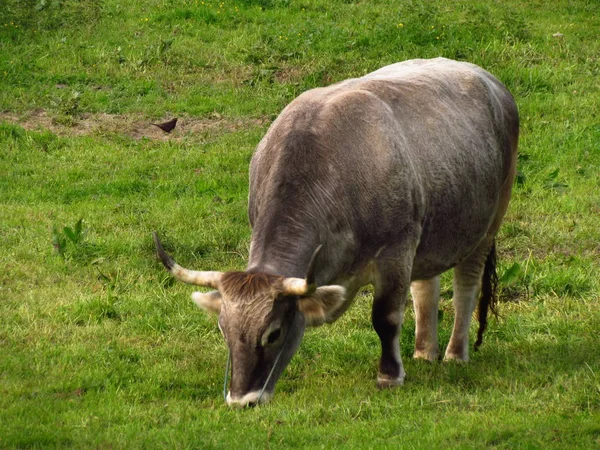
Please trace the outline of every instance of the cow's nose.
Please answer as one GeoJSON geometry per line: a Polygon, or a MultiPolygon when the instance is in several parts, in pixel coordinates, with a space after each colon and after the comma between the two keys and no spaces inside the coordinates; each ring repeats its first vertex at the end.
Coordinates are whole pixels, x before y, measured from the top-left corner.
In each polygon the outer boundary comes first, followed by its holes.
{"type": "Polygon", "coordinates": [[[264,403],[268,402],[272,396],[272,394],[265,391],[261,397],[259,390],[254,392],[250,392],[242,396],[237,396],[231,395],[231,392],[228,392],[226,401],[229,406],[247,407],[251,407],[264,403]]]}

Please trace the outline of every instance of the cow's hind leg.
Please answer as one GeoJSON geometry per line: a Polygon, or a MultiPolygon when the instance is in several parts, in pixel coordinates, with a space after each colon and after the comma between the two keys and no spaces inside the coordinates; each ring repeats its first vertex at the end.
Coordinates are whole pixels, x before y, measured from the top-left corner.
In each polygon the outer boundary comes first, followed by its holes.
{"type": "Polygon", "coordinates": [[[481,288],[482,277],[486,260],[492,244],[481,244],[472,254],[454,268],[453,286],[454,292],[453,303],[455,311],[455,317],[453,331],[447,348],[445,354],[445,360],[453,360],[468,361],[469,357],[469,330],[473,313],[477,304],[478,295],[481,288]]]}
{"type": "Polygon", "coordinates": [[[437,360],[439,356],[438,339],[437,329],[438,325],[438,310],[440,291],[440,276],[425,280],[421,280],[413,281],[410,288],[413,301],[416,322],[415,339],[415,347],[414,358],[422,358],[431,361],[437,360]]]}
{"type": "Polygon", "coordinates": [[[375,293],[372,312],[372,322],[375,330],[380,338],[382,350],[377,381],[378,388],[385,388],[403,385],[405,374],[401,360],[399,339],[410,282],[408,269],[403,276],[397,272],[393,274],[380,274],[379,278],[375,283],[375,293]]]}

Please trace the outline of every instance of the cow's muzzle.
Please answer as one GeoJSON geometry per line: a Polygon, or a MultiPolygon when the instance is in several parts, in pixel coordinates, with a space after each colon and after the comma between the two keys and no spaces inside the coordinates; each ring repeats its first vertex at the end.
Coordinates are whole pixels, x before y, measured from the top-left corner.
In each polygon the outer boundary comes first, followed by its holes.
{"type": "MultiPolygon", "coordinates": [[[[273,391],[266,390],[267,389],[286,347],[291,334],[291,326],[288,331],[281,347],[278,352],[272,367],[261,389],[257,391],[252,391],[240,397],[233,397],[228,389],[228,380],[231,364],[231,350],[228,354],[223,387],[223,395],[228,405],[233,406],[235,405],[244,407],[267,403],[273,397],[273,391]]],[[[295,310],[292,320],[293,324],[296,316],[296,311],[295,310]]]]}
{"type": "Polygon", "coordinates": [[[227,393],[226,400],[228,406],[248,407],[252,407],[261,404],[267,403],[272,398],[273,394],[272,392],[253,391],[246,394],[240,397],[233,397],[230,392],[227,393]]]}

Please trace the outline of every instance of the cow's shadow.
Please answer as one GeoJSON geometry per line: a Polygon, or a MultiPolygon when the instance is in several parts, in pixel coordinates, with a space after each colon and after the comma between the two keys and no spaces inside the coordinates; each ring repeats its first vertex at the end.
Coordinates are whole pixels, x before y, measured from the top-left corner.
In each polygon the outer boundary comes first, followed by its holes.
{"type": "Polygon", "coordinates": [[[445,384],[467,390],[478,390],[513,384],[517,379],[519,385],[534,388],[549,388],[555,384],[559,384],[570,377],[582,372],[592,377],[597,377],[593,368],[600,367],[600,354],[597,350],[599,345],[590,339],[582,339],[575,342],[560,341],[551,343],[539,342],[516,342],[504,345],[500,348],[493,348],[493,343],[488,343],[487,347],[481,347],[479,352],[471,352],[471,359],[469,363],[436,361],[432,363],[424,360],[414,360],[407,354],[403,358],[407,376],[406,383],[424,386],[430,385],[438,389],[445,384]]]}
{"type": "MultiPolygon", "coordinates": [[[[576,327],[572,334],[558,333],[523,335],[523,341],[503,333],[509,333],[501,322],[488,331],[478,352],[471,350],[469,363],[437,360],[433,362],[412,358],[414,347],[414,322],[409,319],[404,324],[401,341],[401,353],[406,375],[404,387],[394,389],[404,395],[426,389],[436,391],[445,390],[449,393],[458,390],[475,393],[498,388],[510,388],[516,383],[520,389],[563,389],[565,384],[571,390],[584,389],[589,384],[597,383],[598,378],[597,369],[600,365],[599,339],[591,333],[584,334],[583,327],[576,327]],[[577,380],[569,381],[574,376],[577,380]]],[[[307,358],[313,361],[294,364],[284,372],[278,388],[290,393],[306,388],[303,384],[316,375],[329,380],[318,383],[325,388],[327,384],[345,386],[348,380],[360,379],[366,389],[360,391],[364,394],[375,396],[379,395],[377,389],[366,388],[375,385],[380,346],[374,331],[358,330],[345,338],[349,343],[348,348],[338,345],[313,342],[300,350],[300,358],[307,358]],[[352,346],[352,340],[362,340],[360,345],[352,346]],[[312,344],[318,346],[318,351],[310,348],[312,344]]],[[[450,327],[445,324],[440,331],[440,352],[442,356],[449,339],[450,327]]],[[[475,340],[471,335],[471,346],[475,340]]]]}

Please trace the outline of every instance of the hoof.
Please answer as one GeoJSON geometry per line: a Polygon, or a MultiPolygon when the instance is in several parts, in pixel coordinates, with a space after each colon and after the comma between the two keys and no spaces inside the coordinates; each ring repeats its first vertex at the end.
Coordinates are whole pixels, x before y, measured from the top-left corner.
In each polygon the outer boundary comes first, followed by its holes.
{"type": "Polygon", "coordinates": [[[416,350],[413,355],[414,360],[415,359],[423,359],[432,362],[434,362],[440,359],[440,356],[438,352],[429,352],[416,350]]]}
{"type": "Polygon", "coordinates": [[[450,361],[469,362],[469,351],[468,342],[455,342],[457,343],[450,342],[447,347],[445,352],[444,361],[450,361]]]}
{"type": "Polygon", "coordinates": [[[399,378],[394,378],[384,375],[378,375],[377,380],[377,389],[388,389],[403,385],[405,376],[403,373],[399,378]]]}
{"type": "Polygon", "coordinates": [[[456,361],[458,363],[466,363],[470,360],[469,359],[468,355],[463,355],[452,353],[446,353],[445,357],[444,358],[444,362],[452,361],[456,361]]]}

